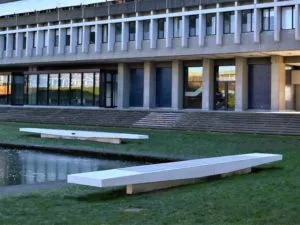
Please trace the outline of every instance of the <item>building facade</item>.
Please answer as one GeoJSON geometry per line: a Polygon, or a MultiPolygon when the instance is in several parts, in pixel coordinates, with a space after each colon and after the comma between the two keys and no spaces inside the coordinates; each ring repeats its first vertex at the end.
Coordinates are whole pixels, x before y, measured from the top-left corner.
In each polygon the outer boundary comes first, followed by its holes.
{"type": "Polygon", "coordinates": [[[247,110],[265,110],[269,111],[300,110],[300,0],[158,0],[106,1],[97,0],[64,1],[46,4],[35,0],[0,0],[0,105],[11,105],[62,107],[90,107],[128,109],[162,109],[178,110],[185,109],[242,111],[247,110]]]}

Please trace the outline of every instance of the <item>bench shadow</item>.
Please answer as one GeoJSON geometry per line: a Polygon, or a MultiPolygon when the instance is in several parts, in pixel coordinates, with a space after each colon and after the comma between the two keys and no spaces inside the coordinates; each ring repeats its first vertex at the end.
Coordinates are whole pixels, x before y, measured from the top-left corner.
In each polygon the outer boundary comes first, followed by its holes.
{"type": "Polygon", "coordinates": [[[277,171],[282,170],[285,168],[281,166],[270,166],[268,167],[256,167],[252,168],[252,173],[260,173],[266,171],[272,171],[276,172],[277,171]]]}
{"type": "Polygon", "coordinates": [[[78,201],[94,203],[92,202],[100,202],[105,201],[114,200],[127,196],[125,188],[124,189],[106,190],[108,191],[96,192],[92,193],[74,197],[75,196],[66,196],[65,199],[78,201]]]}

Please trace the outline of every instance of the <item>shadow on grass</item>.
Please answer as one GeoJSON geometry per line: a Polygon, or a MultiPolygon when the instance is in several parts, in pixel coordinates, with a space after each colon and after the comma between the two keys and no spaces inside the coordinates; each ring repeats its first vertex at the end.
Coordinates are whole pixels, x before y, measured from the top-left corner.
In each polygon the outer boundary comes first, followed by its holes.
{"type": "Polygon", "coordinates": [[[257,173],[266,172],[270,172],[270,171],[274,172],[282,170],[284,170],[284,167],[280,166],[271,166],[269,167],[256,167],[252,168],[252,173],[257,173]]]}

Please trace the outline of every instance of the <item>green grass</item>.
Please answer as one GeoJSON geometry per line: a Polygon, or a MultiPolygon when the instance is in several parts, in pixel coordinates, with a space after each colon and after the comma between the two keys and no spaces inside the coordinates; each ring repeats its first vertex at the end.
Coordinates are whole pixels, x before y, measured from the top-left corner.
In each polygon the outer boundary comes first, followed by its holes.
{"type": "Polygon", "coordinates": [[[84,224],[119,225],[150,224],[158,225],[162,224],[181,225],[206,224],[221,225],[225,224],[282,225],[300,225],[300,137],[235,134],[151,130],[104,128],[69,126],[57,126],[11,123],[0,123],[0,141],[12,141],[16,143],[39,144],[62,146],[68,145],[86,147],[113,149],[117,151],[139,152],[166,156],[191,158],[254,152],[279,153],[284,155],[284,161],[262,167],[252,174],[237,176],[216,180],[155,192],[133,196],[126,196],[124,190],[111,188],[103,189],[85,187],[79,186],[64,188],[58,191],[43,191],[24,196],[0,198],[0,224],[84,224]],[[17,131],[19,127],[45,127],[71,129],[87,129],[150,134],[150,141],[143,141],[129,142],[121,146],[96,143],[90,143],[62,140],[42,140],[36,136],[21,134],[17,131]],[[128,212],[127,209],[142,209],[137,212],[128,212]]]}

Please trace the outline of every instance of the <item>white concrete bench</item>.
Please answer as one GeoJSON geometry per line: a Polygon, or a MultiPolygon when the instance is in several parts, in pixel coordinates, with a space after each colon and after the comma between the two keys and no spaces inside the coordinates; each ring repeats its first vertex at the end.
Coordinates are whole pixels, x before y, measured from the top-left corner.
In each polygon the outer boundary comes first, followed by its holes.
{"type": "Polygon", "coordinates": [[[119,144],[121,143],[123,139],[137,140],[142,139],[149,139],[148,135],[129,134],[121,133],[97,132],[86,131],[68,130],[50,129],[28,128],[20,128],[19,131],[22,132],[36,133],[41,135],[41,138],[50,138],[71,139],[77,140],[92,141],[108,143],[119,144]]]}
{"type": "Polygon", "coordinates": [[[237,173],[250,173],[252,167],[261,165],[281,160],[283,155],[271,154],[251,153],[253,154],[248,154],[227,156],[192,160],[167,163],[149,165],[132,167],[93,172],[68,175],[68,183],[99,187],[127,186],[127,194],[131,194],[176,186],[195,182],[202,178],[217,175],[226,176],[237,173]]]}

